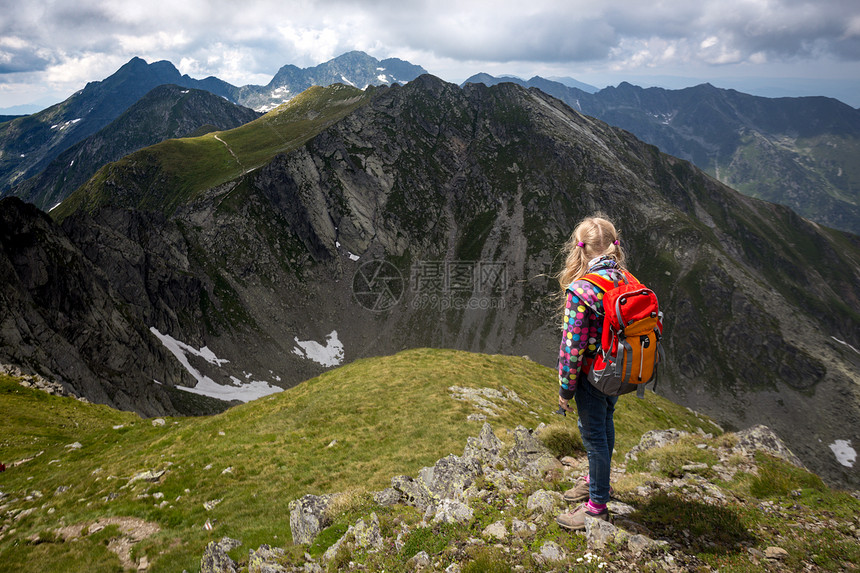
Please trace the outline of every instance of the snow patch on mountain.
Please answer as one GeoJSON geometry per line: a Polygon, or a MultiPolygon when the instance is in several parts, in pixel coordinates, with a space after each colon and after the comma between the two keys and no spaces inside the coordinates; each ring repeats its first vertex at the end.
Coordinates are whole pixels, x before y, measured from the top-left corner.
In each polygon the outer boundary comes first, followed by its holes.
{"type": "MultiPolygon", "coordinates": [[[[188,372],[198,381],[194,387],[175,386],[180,390],[228,401],[236,400],[246,402],[284,390],[263,381],[252,380],[248,382],[244,382],[234,376],[229,376],[234,385],[219,384],[192,366],[189,361],[189,356],[197,356],[220,368],[230,360],[218,358],[207,346],[197,349],[166,334],[162,334],[157,328],[151,326],[150,330],[177,359],[188,372]]],[[[244,372],[246,379],[251,378],[252,374],[244,372]]]]}
{"type": "Polygon", "coordinates": [[[857,452],[851,445],[850,440],[836,440],[834,443],[829,445],[830,448],[833,452],[840,464],[847,467],[853,467],[857,457],[857,452]]]}
{"type": "Polygon", "coordinates": [[[326,338],[326,346],[312,340],[306,341],[300,341],[297,336],[294,339],[297,346],[293,348],[293,353],[304,358],[312,360],[326,367],[337,366],[341,364],[344,358],[344,348],[343,343],[339,341],[337,331],[333,330],[326,338]]]}

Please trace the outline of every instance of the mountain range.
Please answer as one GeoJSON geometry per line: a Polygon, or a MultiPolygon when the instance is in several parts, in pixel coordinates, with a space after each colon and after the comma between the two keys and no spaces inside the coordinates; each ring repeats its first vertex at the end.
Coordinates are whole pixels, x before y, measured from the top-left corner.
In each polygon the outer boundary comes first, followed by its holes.
{"type": "MultiPolygon", "coordinates": [[[[35,114],[0,122],[0,193],[7,194],[9,189],[42,172],[61,153],[107,126],[137,102],[142,107],[148,103],[139,101],[153,89],[166,84],[206,91],[238,105],[267,111],[314,85],[327,85],[338,82],[362,87],[408,81],[425,71],[421,68],[395,58],[380,61],[361,52],[351,52],[315,67],[300,69],[292,65],[284,66],[267,86],[245,86],[240,88],[213,77],[197,80],[181,74],[170,62],[161,61],[150,64],[139,58],[134,58],[105,80],[87,83],[86,87],[66,100],[35,114]]],[[[30,182],[20,191],[13,192],[36,202],[42,209],[51,207],[38,200],[54,193],[45,189],[33,191],[35,183],[30,182]]],[[[155,130],[151,135],[139,140],[141,144],[159,134],[155,130]]],[[[114,134],[122,133],[116,126],[110,131],[114,134]]],[[[128,143],[119,140],[124,149],[128,143]]],[[[127,122],[119,127],[128,128],[127,122]]]]}
{"type": "Polygon", "coordinates": [[[170,139],[199,135],[207,132],[226,130],[248,123],[261,115],[253,110],[236,105],[211,92],[169,84],[165,84],[154,88],[104,128],[68,148],[50,162],[44,170],[20,184],[15,190],[16,194],[47,210],[56,205],[85,183],[103,165],[120,159],[133,151],[170,139]]]}
{"type": "Polygon", "coordinates": [[[593,92],[538,77],[527,80],[478,74],[464,82],[491,85],[511,81],[527,87],[535,87],[562,100],[578,111],[629,131],[662,151],[690,161],[724,183],[748,195],[789,206],[800,215],[823,224],[859,234],[860,227],[860,111],[832,98],[818,97],[788,98],[765,98],[717,88],[709,84],[678,90],[655,88],[644,89],[627,83],[593,92]]]}
{"type": "MultiPolygon", "coordinates": [[[[683,90],[645,89],[625,83],[601,90],[570,78],[545,79],[537,76],[527,81],[512,76],[496,77],[478,73],[466,83],[512,82],[543,90],[584,113],[627,130],[665,152],[690,161],[723,182],[748,195],[788,206],[808,219],[857,234],[860,230],[858,155],[859,111],[830,98],[762,98],[704,84],[683,90]]],[[[362,52],[351,52],[306,70],[290,65],[282,67],[267,85],[237,87],[212,77],[200,81],[182,75],[168,62],[146,63],[137,57],[103,82],[93,82],[69,100],[33,116],[0,118],[0,145],[0,193],[17,195],[48,210],[94,172],[94,168],[117,158],[109,153],[86,170],[75,168],[67,177],[64,170],[72,171],[71,160],[48,167],[47,162],[86,134],[86,130],[100,129],[122,109],[139,100],[146,90],[166,83],[209,91],[238,105],[268,111],[311,86],[338,83],[360,87],[407,82],[425,72],[421,67],[393,58],[379,61],[362,52]],[[35,177],[47,170],[55,174],[44,179],[35,177]],[[64,185],[56,186],[56,178],[66,178],[64,185]]],[[[126,126],[107,130],[102,148],[129,151],[121,133],[126,126]]],[[[151,142],[168,134],[153,132],[151,142]]]]}
{"type": "Polygon", "coordinates": [[[552,273],[559,271],[559,249],[580,217],[601,209],[617,220],[636,275],[655,288],[666,311],[667,360],[657,391],[711,416],[730,429],[763,422],[776,430],[803,461],[832,483],[857,484],[857,472],[836,459],[827,444],[857,443],[860,281],[858,236],[815,225],[786,208],[740,195],[690,164],[637,139],[631,133],[582,114],[543,91],[506,82],[492,87],[472,83],[459,87],[424,74],[406,84],[360,89],[342,85],[311,89],[256,120],[235,129],[162,142],[104,166],[48,216],[12,197],[0,200],[1,290],[0,358],[60,381],[73,393],[143,414],[203,413],[278,391],[342,363],[419,346],[448,347],[491,353],[526,354],[542,364],[554,365],[558,341],[552,273]]]}

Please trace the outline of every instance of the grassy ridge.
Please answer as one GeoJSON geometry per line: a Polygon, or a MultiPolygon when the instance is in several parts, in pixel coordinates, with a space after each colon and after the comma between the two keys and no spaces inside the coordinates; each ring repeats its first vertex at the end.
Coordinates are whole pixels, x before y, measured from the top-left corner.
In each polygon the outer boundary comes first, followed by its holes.
{"type": "MultiPolygon", "coordinates": [[[[135,546],[133,556],[147,555],[151,571],[197,570],[205,543],[225,535],[243,540],[242,553],[262,543],[290,542],[288,502],[305,494],[354,490],[375,491],[388,487],[392,475],[417,475],[418,470],[451,453],[461,454],[467,437],[479,434],[481,423],[465,420],[476,407],[452,398],[449,386],[513,390],[527,405],[496,400],[501,415],[489,420],[502,439],[518,424],[534,427],[541,422],[561,422],[555,414],[556,376],[552,370],[521,358],[424,349],[407,351],[389,357],[359,360],[285,391],[211,417],[166,419],[164,427],[130,414],[28,390],[7,377],[0,377],[2,412],[13,412],[1,421],[4,463],[42,454],[0,474],[3,535],[0,539],[0,571],[18,571],[38,563],[38,570],[83,570],[93,558],[98,564],[92,571],[118,570],[119,559],[105,549],[106,540],[92,534],[73,543],[60,541],[55,531],[62,526],[94,522],[104,516],[130,516],[158,524],[160,531],[135,546]],[[166,471],[158,483],[130,479],[142,471],[166,471]],[[33,510],[22,518],[7,517],[21,510],[33,510]],[[202,527],[208,519],[215,525],[211,532],[202,527]],[[210,511],[202,504],[221,499],[210,511]],[[80,441],[80,450],[65,447],[80,441]]],[[[647,429],[673,427],[714,431],[714,427],[682,408],[648,392],[647,400],[622,399],[617,413],[618,451],[623,455],[647,429]]],[[[575,427],[575,417],[570,416],[561,423],[575,427]]]]}
{"type": "Polygon", "coordinates": [[[178,206],[206,190],[235,179],[265,164],[277,155],[296,149],[330,125],[365,103],[373,92],[341,85],[313,87],[258,119],[232,130],[209,133],[203,136],[168,140],[131,154],[100,169],[91,179],[51,212],[59,221],[78,209],[90,211],[106,204],[143,208],[170,213],[178,206]],[[135,189],[117,189],[113,181],[136,185],[135,189]]]}

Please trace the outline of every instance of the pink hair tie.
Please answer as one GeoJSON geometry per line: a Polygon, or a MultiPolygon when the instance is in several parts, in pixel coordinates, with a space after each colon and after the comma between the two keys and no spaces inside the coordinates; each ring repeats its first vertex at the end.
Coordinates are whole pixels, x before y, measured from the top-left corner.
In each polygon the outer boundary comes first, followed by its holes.
{"type": "Polygon", "coordinates": [[[620,240],[616,239],[613,244],[617,246],[621,243],[618,241],[620,240]]]}
{"type": "Polygon", "coordinates": [[[578,241],[576,246],[581,248],[585,246],[585,243],[581,241],[578,241]]]}

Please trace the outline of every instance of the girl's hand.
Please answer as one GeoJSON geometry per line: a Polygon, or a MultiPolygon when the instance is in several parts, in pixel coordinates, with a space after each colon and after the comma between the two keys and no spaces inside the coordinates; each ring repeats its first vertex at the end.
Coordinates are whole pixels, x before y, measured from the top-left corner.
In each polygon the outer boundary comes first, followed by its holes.
{"type": "Polygon", "coordinates": [[[559,407],[566,411],[575,411],[570,406],[570,401],[565,399],[560,396],[559,397],[559,407]]]}

